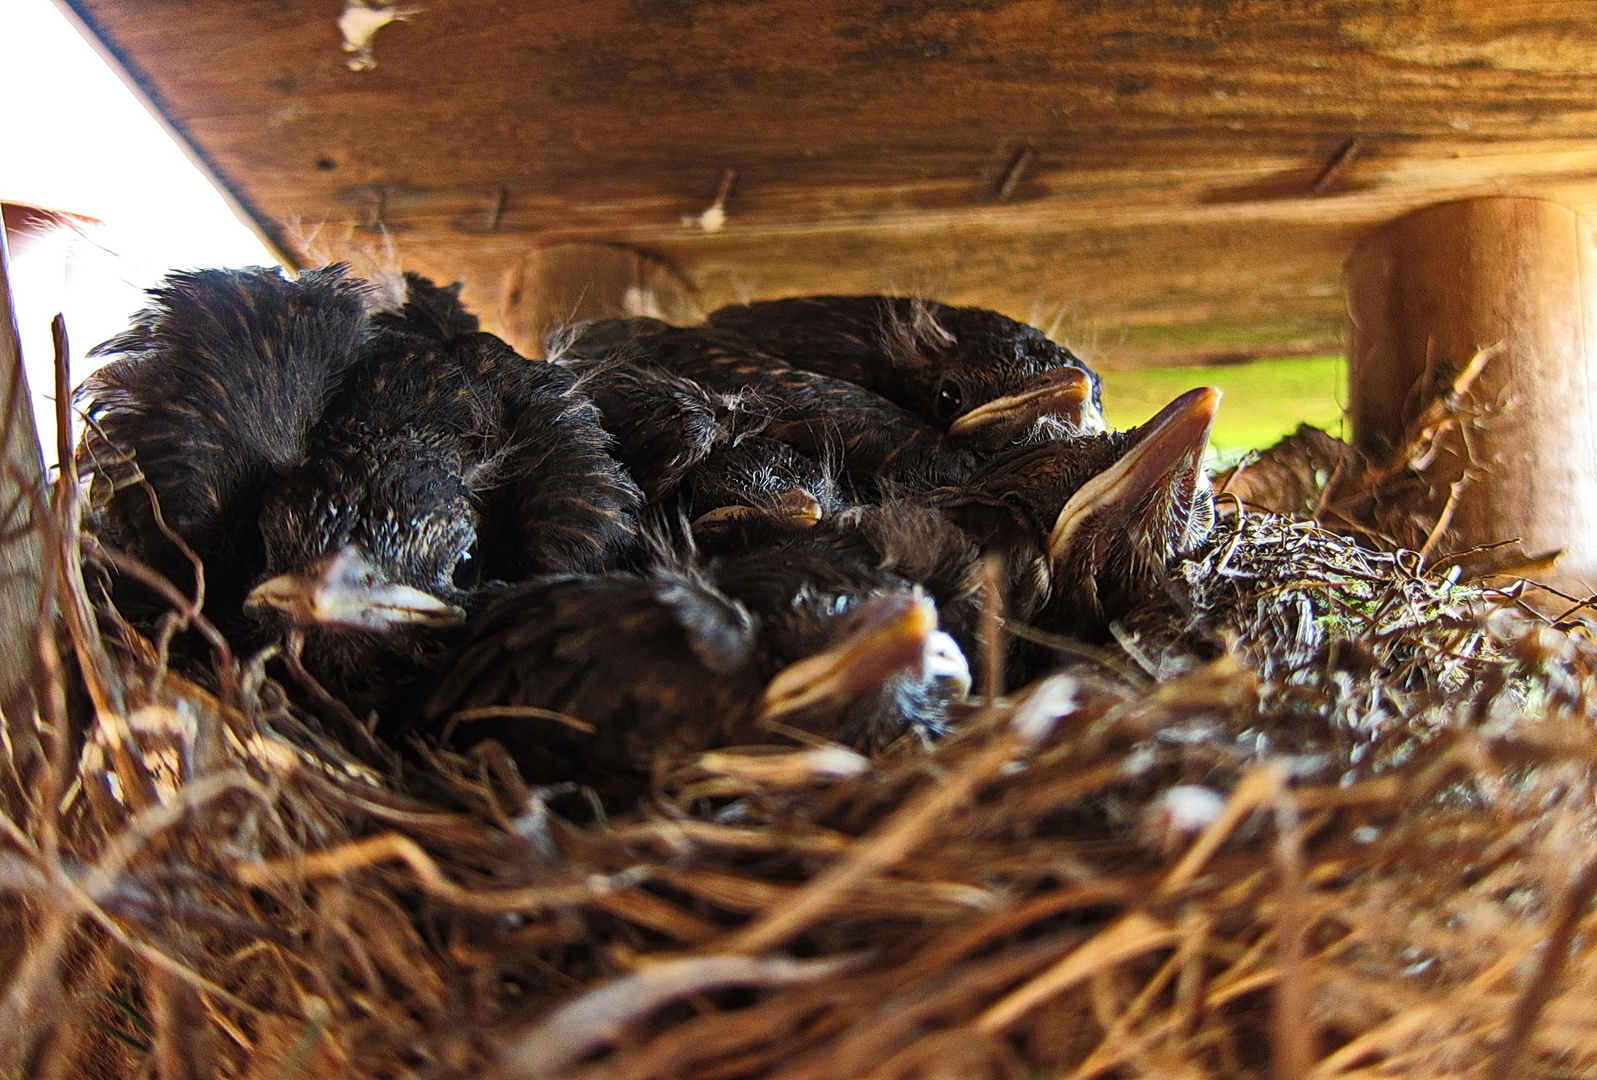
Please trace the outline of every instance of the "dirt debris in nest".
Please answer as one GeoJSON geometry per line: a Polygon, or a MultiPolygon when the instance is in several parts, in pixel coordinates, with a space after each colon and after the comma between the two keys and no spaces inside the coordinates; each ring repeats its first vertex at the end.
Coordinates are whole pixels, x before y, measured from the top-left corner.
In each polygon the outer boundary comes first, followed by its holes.
{"type": "MultiPolygon", "coordinates": [[[[26,1077],[645,1077],[1398,1076],[1597,1076],[1592,894],[1597,888],[1593,643],[1523,612],[1509,595],[1425,570],[1411,552],[1372,552],[1311,524],[1248,512],[1222,527],[1206,552],[1171,569],[1168,603],[1119,628],[1120,650],[1075,650],[1050,679],[982,709],[934,748],[902,742],[870,760],[836,748],[737,747],[660,766],[646,808],[614,819],[573,786],[529,788],[493,743],[464,754],[423,746],[408,760],[373,754],[296,710],[259,669],[224,655],[220,697],[165,669],[158,650],[102,641],[75,574],[55,576],[61,619],[40,640],[54,664],[39,716],[6,717],[0,855],[0,1072],[26,1077]]],[[[49,538],[57,551],[77,541],[61,515],[49,538]]]]}

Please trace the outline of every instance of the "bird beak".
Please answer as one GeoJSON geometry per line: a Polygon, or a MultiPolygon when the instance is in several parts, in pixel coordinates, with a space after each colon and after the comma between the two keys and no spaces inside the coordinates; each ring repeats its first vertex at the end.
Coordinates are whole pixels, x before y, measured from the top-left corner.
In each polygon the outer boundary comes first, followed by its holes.
{"type": "Polygon", "coordinates": [[[1130,450],[1108,469],[1092,478],[1071,496],[1056,519],[1050,539],[1050,557],[1056,563],[1079,537],[1087,523],[1107,513],[1130,520],[1140,512],[1151,514],[1175,501],[1180,506],[1192,502],[1203,479],[1201,463],[1221,396],[1219,389],[1206,387],[1192,390],[1175,399],[1151,420],[1137,430],[1130,450]],[[1167,499],[1153,497],[1163,491],[1167,499]]]}
{"type": "Polygon", "coordinates": [[[346,547],[302,572],[279,575],[257,586],[246,599],[246,610],[276,609],[297,626],[336,626],[372,631],[385,631],[405,625],[456,625],[464,621],[465,611],[428,593],[406,585],[389,582],[355,547],[346,547]]]}
{"type": "Polygon", "coordinates": [[[712,510],[695,519],[690,525],[690,530],[696,535],[705,528],[747,518],[762,518],[778,526],[796,530],[810,529],[822,520],[824,515],[821,503],[814,495],[801,489],[792,489],[785,492],[768,506],[731,505],[712,510]]]}
{"type": "Polygon", "coordinates": [[[1092,382],[1088,373],[1077,367],[1062,367],[1034,379],[1027,390],[990,401],[960,416],[949,427],[950,434],[965,435],[992,424],[1003,423],[1021,431],[1044,416],[1056,417],[1084,435],[1105,432],[1106,425],[1101,413],[1092,400],[1092,382]]]}
{"type": "MultiPolygon", "coordinates": [[[[760,719],[771,722],[823,703],[846,704],[875,689],[903,669],[926,662],[927,643],[936,633],[937,616],[934,605],[924,597],[898,595],[869,598],[855,612],[854,624],[841,642],[784,668],[768,684],[760,702],[760,719]]],[[[965,673],[968,688],[968,666],[965,673]]]]}

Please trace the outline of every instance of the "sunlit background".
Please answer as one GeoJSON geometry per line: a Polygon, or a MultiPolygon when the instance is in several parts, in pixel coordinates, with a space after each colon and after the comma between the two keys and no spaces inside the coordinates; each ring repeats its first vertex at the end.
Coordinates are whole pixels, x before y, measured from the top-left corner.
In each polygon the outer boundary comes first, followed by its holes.
{"type": "MultiPolygon", "coordinates": [[[[49,323],[55,312],[64,312],[73,346],[72,383],[93,369],[88,349],[120,330],[142,305],[142,293],[170,269],[270,264],[276,261],[51,0],[0,0],[0,23],[6,30],[6,58],[0,66],[0,93],[11,106],[0,112],[0,200],[59,211],[90,220],[15,242],[12,283],[27,370],[47,461],[54,461],[53,362],[49,323]]],[[[1345,363],[1338,357],[1260,361],[1228,367],[1105,372],[1105,403],[1108,419],[1115,428],[1139,424],[1177,394],[1196,385],[1218,385],[1226,394],[1213,440],[1218,461],[1233,459],[1247,448],[1269,446],[1304,421],[1339,432],[1345,363]]]]}
{"type": "Polygon", "coordinates": [[[1347,396],[1345,359],[1335,356],[1267,359],[1232,365],[1103,372],[1105,417],[1112,428],[1126,428],[1148,419],[1174,397],[1195,386],[1213,385],[1224,393],[1211,440],[1210,467],[1229,466],[1250,449],[1270,447],[1305,422],[1345,438],[1342,402],[1347,396]]]}
{"type": "Polygon", "coordinates": [[[26,368],[47,461],[54,462],[53,361],[49,323],[57,311],[65,315],[73,352],[72,379],[75,383],[94,366],[83,354],[121,328],[142,304],[142,293],[171,268],[275,264],[267,250],[61,12],[48,0],[0,0],[0,23],[5,33],[5,57],[0,66],[0,133],[0,200],[61,211],[97,221],[18,240],[12,253],[12,285],[26,368]]]}

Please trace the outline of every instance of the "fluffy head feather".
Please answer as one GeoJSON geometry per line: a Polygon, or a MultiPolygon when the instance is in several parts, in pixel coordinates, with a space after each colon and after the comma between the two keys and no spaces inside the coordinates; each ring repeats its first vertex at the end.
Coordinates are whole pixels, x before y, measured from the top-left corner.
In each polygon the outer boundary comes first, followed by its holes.
{"type": "Polygon", "coordinates": [[[127,331],[96,348],[91,355],[117,358],[86,381],[77,394],[91,424],[79,453],[79,471],[92,474],[115,542],[156,566],[171,567],[175,552],[156,527],[146,494],[131,482],[141,471],[159,499],[165,521],[204,556],[219,554],[240,542],[239,531],[228,527],[247,513],[269,475],[306,459],[308,433],[368,336],[365,286],[336,265],[288,279],[274,268],[176,273],[150,293],[152,302],[127,331]]]}

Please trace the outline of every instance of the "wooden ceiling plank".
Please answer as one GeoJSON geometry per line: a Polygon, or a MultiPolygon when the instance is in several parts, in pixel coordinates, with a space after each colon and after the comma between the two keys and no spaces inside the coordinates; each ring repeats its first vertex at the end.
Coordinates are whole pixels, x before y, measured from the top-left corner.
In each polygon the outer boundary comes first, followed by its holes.
{"type": "Polygon", "coordinates": [[[400,258],[437,276],[462,278],[468,299],[490,312],[503,278],[531,248],[569,242],[627,244],[671,261],[708,304],[792,292],[914,290],[1009,311],[1067,310],[1081,332],[1114,341],[1115,364],[1232,357],[1254,348],[1314,350],[1337,347],[1341,263],[1362,230],[1432,201],[1502,192],[1548,195],[1579,206],[1597,203],[1597,8],[1468,0],[1433,6],[1397,0],[1150,0],[1130,5],[1081,0],[769,0],[756,4],[599,0],[532,6],[500,0],[451,0],[380,32],[374,70],[350,72],[327,0],[68,0],[101,33],[170,122],[268,233],[298,257],[400,258]],[[735,179],[717,232],[697,225],[729,170],[735,179]],[[1323,180],[1334,157],[1355,140],[1359,151],[1323,180]]]}

